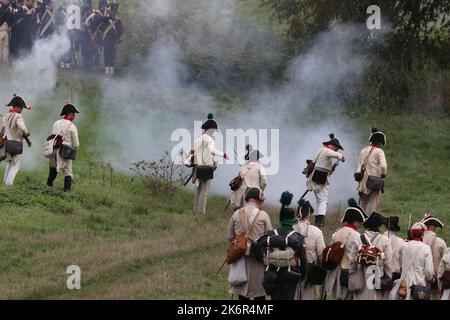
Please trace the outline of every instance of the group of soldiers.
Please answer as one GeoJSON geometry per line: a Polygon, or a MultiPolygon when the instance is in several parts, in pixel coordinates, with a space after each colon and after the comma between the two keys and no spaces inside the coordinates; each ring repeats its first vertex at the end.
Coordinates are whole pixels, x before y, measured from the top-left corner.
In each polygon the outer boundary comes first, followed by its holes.
{"type": "Polygon", "coordinates": [[[116,2],[110,3],[106,0],[99,0],[97,9],[94,10],[92,0],[64,0],[63,5],[57,8],[54,0],[0,0],[0,63],[7,64],[31,52],[34,42],[38,39],[47,38],[56,32],[60,28],[66,28],[71,42],[71,49],[61,58],[60,67],[64,69],[70,69],[78,65],[78,53],[81,52],[84,70],[88,72],[93,71],[93,66],[100,66],[101,56],[103,50],[105,71],[106,75],[113,75],[115,71],[117,46],[123,34],[123,25],[117,14],[119,6],[116,2]],[[68,20],[76,21],[75,15],[79,12],[68,10],[71,5],[79,8],[81,27],[69,27],[68,20]]]}
{"type": "MultiPolygon", "coordinates": [[[[239,261],[231,263],[229,279],[229,293],[243,300],[254,299],[265,299],[268,294],[274,299],[294,299],[311,300],[329,297],[344,300],[450,299],[450,252],[444,240],[436,234],[437,230],[445,228],[444,222],[427,212],[422,220],[408,227],[408,237],[406,241],[397,235],[400,230],[399,217],[386,217],[379,213],[381,194],[384,190],[384,180],[387,175],[387,161],[382,147],[386,145],[386,134],[373,128],[367,146],[361,151],[354,179],[358,182],[357,192],[360,202],[351,199],[342,219],[340,228],[332,234],[330,246],[326,247],[322,231],[328,210],[328,192],[332,175],[341,161],[345,163],[346,157],[338,151],[345,149],[333,133],[316,154],[315,160],[308,160],[304,173],[307,178],[307,191],[298,203],[297,211],[290,207],[293,195],[288,192],[282,194],[279,229],[273,229],[269,215],[263,210],[265,198],[264,193],[268,180],[263,167],[258,161],[265,155],[250,145],[246,146],[245,165],[241,167],[238,176],[230,184],[233,191],[231,202],[235,211],[230,220],[228,238],[231,243],[240,235],[245,234],[249,240],[248,252],[239,261]],[[317,206],[315,210],[309,201],[304,199],[308,192],[314,192],[317,206]],[[281,241],[283,247],[280,252],[274,243],[281,241]],[[337,257],[332,265],[328,260],[332,257],[337,257]],[[289,247],[293,255],[289,256],[289,247]],[[361,227],[366,230],[360,233],[361,227]],[[310,223],[314,215],[315,221],[310,223]]],[[[197,185],[195,209],[198,213],[206,214],[208,191],[216,168],[215,157],[229,158],[228,154],[215,149],[214,134],[220,128],[211,113],[202,126],[203,134],[196,139],[195,149],[191,152],[188,163],[194,164],[194,181],[197,185]]]]}
{"type": "MultiPolygon", "coordinates": [[[[51,133],[48,139],[52,144],[51,148],[52,152],[49,156],[49,173],[47,181],[47,186],[52,187],[55,180],[57,178],[58,172],[62,172],[64,179],[64,192],[69,192],[72,190],[73,178],[72,163],[76,156],[76,152],[79,147],[79,140],[77,127],[73,122],[79,111],[72,103],[66,103],[63,107],[60,116],[61,118],[54,123],[51,133]]],[[[3,115],[3,123],[0,135],[0,161],[5,161],[7,165],[4,176],[4,183],[8,186],[12,186],[19,170],[23,152],[23,141],[25,140],[29,148],[33,147],[30,139],[31,135],[26,125],[22,112],[25,110],[31,110],[31,106],[28,105],[22,97],[15,95],[6,106],[10,108],[8,112],[3,115]]]]}

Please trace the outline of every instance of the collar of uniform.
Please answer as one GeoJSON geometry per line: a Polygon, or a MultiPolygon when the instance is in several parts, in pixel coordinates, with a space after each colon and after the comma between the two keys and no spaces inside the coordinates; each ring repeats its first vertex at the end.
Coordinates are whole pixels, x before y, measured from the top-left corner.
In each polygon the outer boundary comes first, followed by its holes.
{"type": "Polygon", "coordinates": [[[344,227],[350,228],[356,231],[357,229],[357,227],[353,224],[345,224],[344,227]]]}

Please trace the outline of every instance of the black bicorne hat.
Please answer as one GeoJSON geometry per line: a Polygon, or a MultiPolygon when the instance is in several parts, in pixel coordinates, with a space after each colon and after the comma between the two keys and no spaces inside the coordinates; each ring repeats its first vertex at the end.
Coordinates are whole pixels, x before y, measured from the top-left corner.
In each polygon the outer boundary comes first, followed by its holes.
{"type": "Polygon", "coordinates": [[[424,216],[424,217],[421,222],[427,226],[432,226],[439,227],[443,229],[445,228],[445,224],[437,218],[435,217],[430,213],[426,213],[424,216]]]}
{"type": "Polygon", "coordinates": [[[61,112],[61,116],[64,116],[72,113],[75,114],[75,113],[79,113],[79,111],[73,104],[67,103],[63,108],[61,112]]]}
{"type": "Polygon", "coordinates": [[[395,216],[392,216],[387,218],[387,224],[386,226],[389,231],[398,232],[402,229],[400,228],[399,223],[399,217],[395,216]]]}
{"type": "Polygon", "coordinates": [[[32,108],[28,106],[22,97],[15,95],[14,96],[12,99],[6,106],[11,107],[18,107],[22,109],[30,109],[32,108]]]}
{"type": "Polygon", "coordinates": [[[245,197],[245,201],[247,202],[252,199],[257,200],[264,200],[264,194],[262,190],[258,188],[249,188],[246,192],[245,197]]]}
{"type": "Polygon", "coordinates": [[[384,133],[375,128],[373,128],[372,131],[372,133],[369,139],[369,142],[372,143],[377,144],[386,145],[386,137],[384,133]]]}
{"type": "Polygon", "coordinates": [[[209,113],[208,116],[208,120],[207,120],[203,123],[201,128],[206,131],[206,130],[213,129],[219,130],[219,128],[218,124],[216,120],[214,120],[214,115],[211,113],[209,113]]]}
{"type": "Polygon", "coordinates": [[[364,210],[357,204],[356,200],[352,198],[348,200],[348,204],[350,206],[347,208],[341,221],[341,223],[351,223],[357,221],[363,223],[368,219],[368,217],[364,210]]]}
{"type": "Polygon", "coordinates": [[[387,225],[388,223],[388,219],[384,217],[380,214],[376,212],[373,212],[371,216],[364,222],[363,226],[367,229],[372,229],[381,227],[383,225],[387,225]]]}
{"type": "Polygon", "coordinates": [[[301,199],[298,203],[298,205],[297,212],[298,216],[305,217],[314,213],[314,209],[311,204],[308,200],[301,199]]]}
{"type": "Polygon", "coordinates": [[[260,159],[264,157],[264,156],[259,150],[255,149],[246,154],[245,159],[247,161],[258,161],[260,159]]]}
{"type": "Polygon", "coordinates": [[[327,141],[328,142],[323,142],[323,145],[332,145],[341,150],[345,150],[344,149],[340,142],[338,138],[337,139],[333,133],[332,132],[329,136],[331,140],[327,141]]]}

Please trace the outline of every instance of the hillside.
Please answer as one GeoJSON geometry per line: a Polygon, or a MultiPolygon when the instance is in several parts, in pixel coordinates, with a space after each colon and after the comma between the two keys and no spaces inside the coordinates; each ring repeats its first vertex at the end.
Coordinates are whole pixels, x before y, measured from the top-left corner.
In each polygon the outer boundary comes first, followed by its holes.
{"type": "MultiPolygon", "coordinates": [[[[2,286],[0,298],[53,299],[89,298],[152,299],[227,299],[226,270],[217,279],[214,275],[224,256],[228,222],[231,212],[222,212],[227,200],[220,197],[211,198],[208,216],[197,216],[192,211],[193,193],[181,189],[171,194],[151,187],[151,181],[143,177],[115,173],[104,163],[91,161],[87,147],[80,151],[80,160],[75,164],[76,180],[74,193],[63,195],[61,178],[52,190],[45,186],[46,171],[44,158],[39,169],[19,173],[16,186],[9,188],[0,185],[2,204],[0,212],[0,282],[2,286]],[[82,291],[70,291],[66,289],[66,268],[73,264],[80,265],[82,272],[82,291]]],[[[450,120],[400,115],[392,115],[384,119],[384,126],[390,132],[387,153],[391,169],[386,193],[383,197],[382,213],[401,216],[403,230],[411,212],[414,220],[419,219],[425,210],[431,210],[446,221],[450,218],[447,208],[445,192],[450,184],[450,178],[441,173],[449,171],[450,120]]],[[[80,126],[88,129],[95,121],[95,109],[91,107],[80,126]]],[[[363,127],[371,116],[347,114],[354,123],[363,127]]],[[[338,216],[329,218],[330,223],[325,230],[327,238],[338,221],[338,216]]],[[[270,210],[275,226],[278,218],[275,210],[270,210]]],[[[446,230],[440,234],[448,241],[450,233],[446,230]]],[[[85,132],[82,139],[89,140],[85,132]]]]}

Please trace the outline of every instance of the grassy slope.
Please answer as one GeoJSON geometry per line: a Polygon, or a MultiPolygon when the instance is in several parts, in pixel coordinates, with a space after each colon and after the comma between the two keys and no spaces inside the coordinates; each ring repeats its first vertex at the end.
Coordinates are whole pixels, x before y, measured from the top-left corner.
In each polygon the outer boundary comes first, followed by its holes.
{"type": "MultiPolygon", "coordinates": [[[[189,192],[181,191],[173,195],[151,193],[146,179],[112,173],[100,163],[93,163],[88,160],[89,152],[84,147],[76,164],[77,182],[73,194],[63,194],[61,177],[52,191],[45,186],[45,160],[41,170],[19,173],[17,185],[11,188],[0,185],[2,204],[0,212],[0,298],[143,298],[147,299],[210,298],[215,299],[226,298],[226,270],[217,279],[213,274],[222,261],[226,242],[225,237],[230,212],[223,213],[226,199],[213,197],[210,202],[210,213],[206,216],[195,215],[191,210],[193,197],[189,192]],[[74,292],[66,289],[66,268],[73,264],[80,265],[82,272],[82,290],[74,292]]],[[[445,220],[449,219],[446,191],[450,185],[450,179],[445,173],[449,172],[450,120],[398,115],[375,119],[366,115],[359,115],[353,121],[363,132],[370,122],[382,123],[389,135],[387,153],[391,170],[386,194],[383,198],[383,213],[400,215],[405,225],[410,211],[417,220],[426,209],[431,209],[445,220]]],[[[97,115],[94,108],[86,108],[87,114],[81,124],[82,140],[89,141],[89,124],[94,123],[97,115]]],[[[333,225],[324,230],[328,236],[337,223],[333,218],[333,225]]],[[[448,231],[440,233],[448,241],[448,231]]],[[[86,98],[85,104],[93,100],[86,98]]],[[[276,222],[276,214],[271,215],[276,222]]]]}
{"type": "MultiPolygon", "coordinates": [[[[112,180],[108,169],[90,161],[89,141],[94,137],[91,128],[98,115],[94,107],[95,86],[89,81],[82,90],[85,95],[81,102],[87,110],[78,124],[83,144],[75,169],[77,180],[73,194],[63,194],[61,176],[52,191],[45,186],[46,172],[44,158],[40,168],[30,172],[20,171],[16,186],[10,188],[0,185],[0,290],[0,298],[64,298],[82,298],[207,299],[227,298],[226,269],[217,278],[213,275],[222,262],[226,245],[225,237],[230,212],[222,212],[227,199],[212,197],[209,203],[209,215],[197,216],[191,211],[193,195],[185,191],[171,195],[150,192],[147,181],[114,173],[112,180]],[[66,268],[73,264],[80,265],[82,272],[82,291],[70,291],[66,289],[66,268]]],[[[377,116],[350,112],[342,117],[352,119],[361,132],[367,132],[369,123],[375,123],[389,133],[387,153],[390,169],[387,193],[383,196],[382,213],[401,215],[403,226],[407,223],[409,213],[413,213],[414,220],[419,219],[425,210],[430,209],[447,221],[450,217],[447,201],[450,178],[447,174],[450,170],[450,119],[408,115],[377,116]]],[[[337,223],[337,216],[325,230],[327,238],[337,223]]],[[[48,125],[49,119],[36,119],[36,125],[48,125]]],[[[450,238],[447,230],[440,233],[448,242],[450,238]]],[[[55,101],[63,101],[66,97],[60,96],[55,101]]],[[[272,213],[272,219],[276,222],[276,214],[272,213]]]]}

